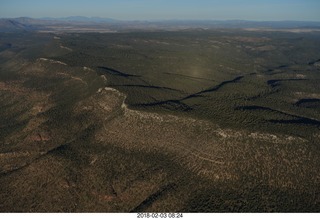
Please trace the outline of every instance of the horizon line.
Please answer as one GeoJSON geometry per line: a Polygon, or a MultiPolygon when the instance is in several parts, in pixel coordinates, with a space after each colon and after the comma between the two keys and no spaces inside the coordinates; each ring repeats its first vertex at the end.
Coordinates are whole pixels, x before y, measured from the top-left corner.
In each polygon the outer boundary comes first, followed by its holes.
{"type": "Polygon", "coordinates": [[[31,17],[27,16],[11,17],[0,17],[0,19],[14,19],[25,18],[38,20],[55,19],[61,19],[76,18],[76,17],[80,18],[95,19],[93,18],[102,19],[107,19],[117,21],[134,21],[138,22],[147,21],[157,22],[162,21],[220,21],[224,22],[231,21],[235,21],[256,22],[309,22],[320,23],[320,19],[319,21],[315,20],[260,20],[240,19],[216,19],[212,18],[208,19],[193,19],[175,18],[165,19],[167,18],[159,19],[120,19],[108,17],[92,16],[70,15],[72,16],[56,17],[31,17]]]}

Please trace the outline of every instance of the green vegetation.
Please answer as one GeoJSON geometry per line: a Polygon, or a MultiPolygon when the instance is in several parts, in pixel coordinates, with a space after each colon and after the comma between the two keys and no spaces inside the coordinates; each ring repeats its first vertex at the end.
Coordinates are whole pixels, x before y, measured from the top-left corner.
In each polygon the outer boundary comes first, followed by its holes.
{"type": "Polygon", "coordinates": [[[320,206],[319,176],[320,168],[320,107],[319,70],[318,61],[320,57],[320,38],[318,32],[298,33],[230,30],[195,30],[162,32],[98,33],[21,33],[9,34],[0,34],[0,212],[131,212],[139,211],[174,212],[319,212],[320,206]]]}

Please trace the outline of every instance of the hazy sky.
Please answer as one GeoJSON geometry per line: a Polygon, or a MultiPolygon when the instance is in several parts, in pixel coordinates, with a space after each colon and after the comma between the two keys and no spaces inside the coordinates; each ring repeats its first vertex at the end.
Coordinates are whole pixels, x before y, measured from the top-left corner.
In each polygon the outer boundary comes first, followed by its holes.
{"type": "Polygon", "coordinates": [[[42,17],[50,17],[85,16],[89,17],[94,16],[104,17],[127,20],[167,19],[205,19],[228,20],[232,19],[253,20],[303,20],[320,21],[320,0],[0,0],[0,17],[19,17],[24,16],[37,18],[42,17]]]}

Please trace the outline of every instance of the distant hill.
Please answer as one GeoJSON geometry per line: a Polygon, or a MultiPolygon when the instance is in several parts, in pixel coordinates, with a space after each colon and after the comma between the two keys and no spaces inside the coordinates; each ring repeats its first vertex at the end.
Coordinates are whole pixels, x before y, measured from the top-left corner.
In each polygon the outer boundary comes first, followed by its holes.
{"type": "Polygon", "coordinates": [[[47,24],[48,25],[52,25],[53,23],[52,21],[48,21],[40,19],[36,19],[25,17],[22,17],[18,18],[0,19],[0,32],[8,32],[27,31],[34,31],[46,29],[47,24]]]}
{"type": "Polygon", "coordinates": [[[90,29],[92,32],[97,31],[117,31],[140,30],[175,30],[199,28],[209,29],[220,28],[254,28],[277,29],[290,29],[299,28],[320,29],[320,22],[292,21],[258,21],[231,20],[225,21],[203,20],[173,20],[141,21],[122,21],[109,18],[74,16],[70,17],[58,18],[45,18],[37,19],[25,17],[16,18],[0,19],[0,32],[34,31],[72,31],[76,32],[80,29],[82,33],[86,29],[90,29]]]}
{"type": "Polygon", "coordinates": [[[82,28],[87,27],[93,27],[103,29],[108,28],[109,25],[114,24],[120,25],[123,22],[109,18],[92,17],[72,16],[74,17],[56,18],[43,18],[37,19],[25,17],[13,18],[4,18],[0,19],[0,32],[6,32],[29,31],[36,31],[51,30],[55,28],[62,28],[66,26],[73,26],[77,27],[81,26],[82,28]]]}
{"type": "Polygon", "coordinates": [[[94,22],[98,23],[113,22],[119,22],[121,21],[110,18],[93,17],[77,16],[69,16],[71,17],[56,18],[52,18],[48,17],[44,18],[40,18],[43,20],[58,21],[64,21],[81,22],[85,22],[89,23],[94,22]]]}
{"type": "Polygon", "coordinates": [[[27,31],[34,30],[34,28],[33,26],[28,24],[24,22],[19,22],[18,19],[0,19],[0,32],[12,32],[23,31],[27,31]]]}

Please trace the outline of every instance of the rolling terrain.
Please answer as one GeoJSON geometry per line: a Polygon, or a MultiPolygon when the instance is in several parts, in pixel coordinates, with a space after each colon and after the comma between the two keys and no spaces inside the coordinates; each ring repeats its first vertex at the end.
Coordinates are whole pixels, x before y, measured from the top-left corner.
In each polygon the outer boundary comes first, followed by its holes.
{"type": "Polygon", "coordinates": [[[36,32],[0,33],[0,212],[244,212],[320,212],[320,131],[320,87],[320,41],[319,32],[300,33],[235,29],[166,31],[110,33],[50,33],[36,32]]]}

